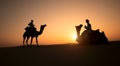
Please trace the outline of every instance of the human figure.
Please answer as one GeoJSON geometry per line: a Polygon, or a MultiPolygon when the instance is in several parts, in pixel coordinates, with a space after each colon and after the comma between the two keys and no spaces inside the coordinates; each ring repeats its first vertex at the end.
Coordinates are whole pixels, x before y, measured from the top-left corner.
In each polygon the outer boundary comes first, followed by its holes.
{"type": "Polygon", "coordinates": [[[31,31],[36,30],[35,26],[34,28],[35,24],[34,26],[33,21],[32,19],[31,22],[27,25],[29,25],[31,31]]]}
{"type": "Polygon", "coordinates": [[[33,24],[33,20],[31,20],[31,21],[25,29],[27,31],[36,31],[36,28],[34,26],[36,25],[33,24]]]}
{"type": "Polygon", "coordinates": [[[86,19],[87,27],[85,24],[85,29],[88,30],[92,30],[91,25],[92,24],[90,24],[88,19],[86,19]]]}
{"type": "Polygon", "coordinates": [[[32,21],[28,24],[30,27],[34,27],[33,20],[31,20],[32,21]]]}

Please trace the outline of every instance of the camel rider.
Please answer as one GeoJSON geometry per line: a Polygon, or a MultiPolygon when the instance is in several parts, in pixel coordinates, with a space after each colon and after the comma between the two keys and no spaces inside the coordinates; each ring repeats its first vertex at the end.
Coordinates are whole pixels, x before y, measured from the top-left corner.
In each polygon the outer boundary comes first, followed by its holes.
{"type": "Polygon", "coordinates": [[[36,25],[33,24],[33,20],[31,20],[31,21],[25,29],[26,31],[30,30],[28,31],[36,31],[36,28],[34,26],[36,25]]]}
{"type": "Polygon", "coordinates": [[[88,19],[86,19],[87,27],[85,24],[85,28],[88,30],[92,30],[91,25],[92,24],[90,24],[88,19]]]}
{"type": "Polygon", "coordinates": [[[30,28],[34,28],[33,20],[30,20],[32,21],[28,24],[30,28]]]}

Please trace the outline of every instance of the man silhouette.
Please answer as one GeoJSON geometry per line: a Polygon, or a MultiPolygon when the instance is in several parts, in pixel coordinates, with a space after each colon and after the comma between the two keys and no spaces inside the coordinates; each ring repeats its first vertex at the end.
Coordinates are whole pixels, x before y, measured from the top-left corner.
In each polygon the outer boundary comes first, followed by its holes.
{"type": "Polygon", "coordinates": [[[27,31],[31,31],[32,32],[36,31],[36,28],[34,26],[36,25],[33,24],[33,20],[31,20],[31,21],[25,29],[27,31]]]}
{"type": "Polygon", "coordinates": [[[88,19],[86,19],[87,27],[85,24],[85,29],[88,30],[92,30],[91,25],[92,24],[90,24],[88,19]]]}

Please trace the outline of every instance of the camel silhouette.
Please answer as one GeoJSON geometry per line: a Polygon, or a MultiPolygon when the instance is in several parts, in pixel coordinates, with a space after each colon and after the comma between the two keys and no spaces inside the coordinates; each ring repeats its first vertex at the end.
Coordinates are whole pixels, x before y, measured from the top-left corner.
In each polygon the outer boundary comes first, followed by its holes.
{"type": "Polygon", "coordinates": [[[42,34],[45,27],[46,25],[47,27],[46,23],[45,25],[41,25],[40,27],[40,31],[35,30],[31,31],[30,28],[26,28],[26,30],[23,35],[23,47],[25,43],[25,39],[26,41],[26,46],[28,46],[28,41],[31,36],[31,41],[30,45],[31,47],[34,36],[36,39],[36,43],[38,47],[38,39],[37,39],[39,35],[41,35],[42,34]]]}
{"type": "MultiPolygon", "coordinates": [[[[90,26],[86,26],[85,29],[87,30],[84,30],[81,34],[80,36],[80,32],[83,25],[81,24],[77,26],[74,27],[76,27],[77,35],[76,41],[80,44],[108,44],[108,40],[106,36],[105,35],[104,31],[100,32],[99,33],[99,29],[96,30],[86,29],[86,27],[90,28],[88,27],[90,26]]],[[[91,26],[90,27],[91,29],[91,26]]]]}

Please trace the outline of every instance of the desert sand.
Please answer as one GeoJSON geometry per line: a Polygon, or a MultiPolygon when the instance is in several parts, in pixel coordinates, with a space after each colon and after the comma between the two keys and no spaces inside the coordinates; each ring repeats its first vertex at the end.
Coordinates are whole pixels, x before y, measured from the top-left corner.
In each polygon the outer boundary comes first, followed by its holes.
{"type": "Polygon", "coordinates": [[[72,44],[56,45],[41,45],[38,47],[34,46],[34,45],[31,47],[24,47],[20,46],[14,47],[1,47],[0,50],[0,66],[120,66],[120,41],[116,42],[110,42],[110,44],[108,45],[80,45],[72,44]]]}

